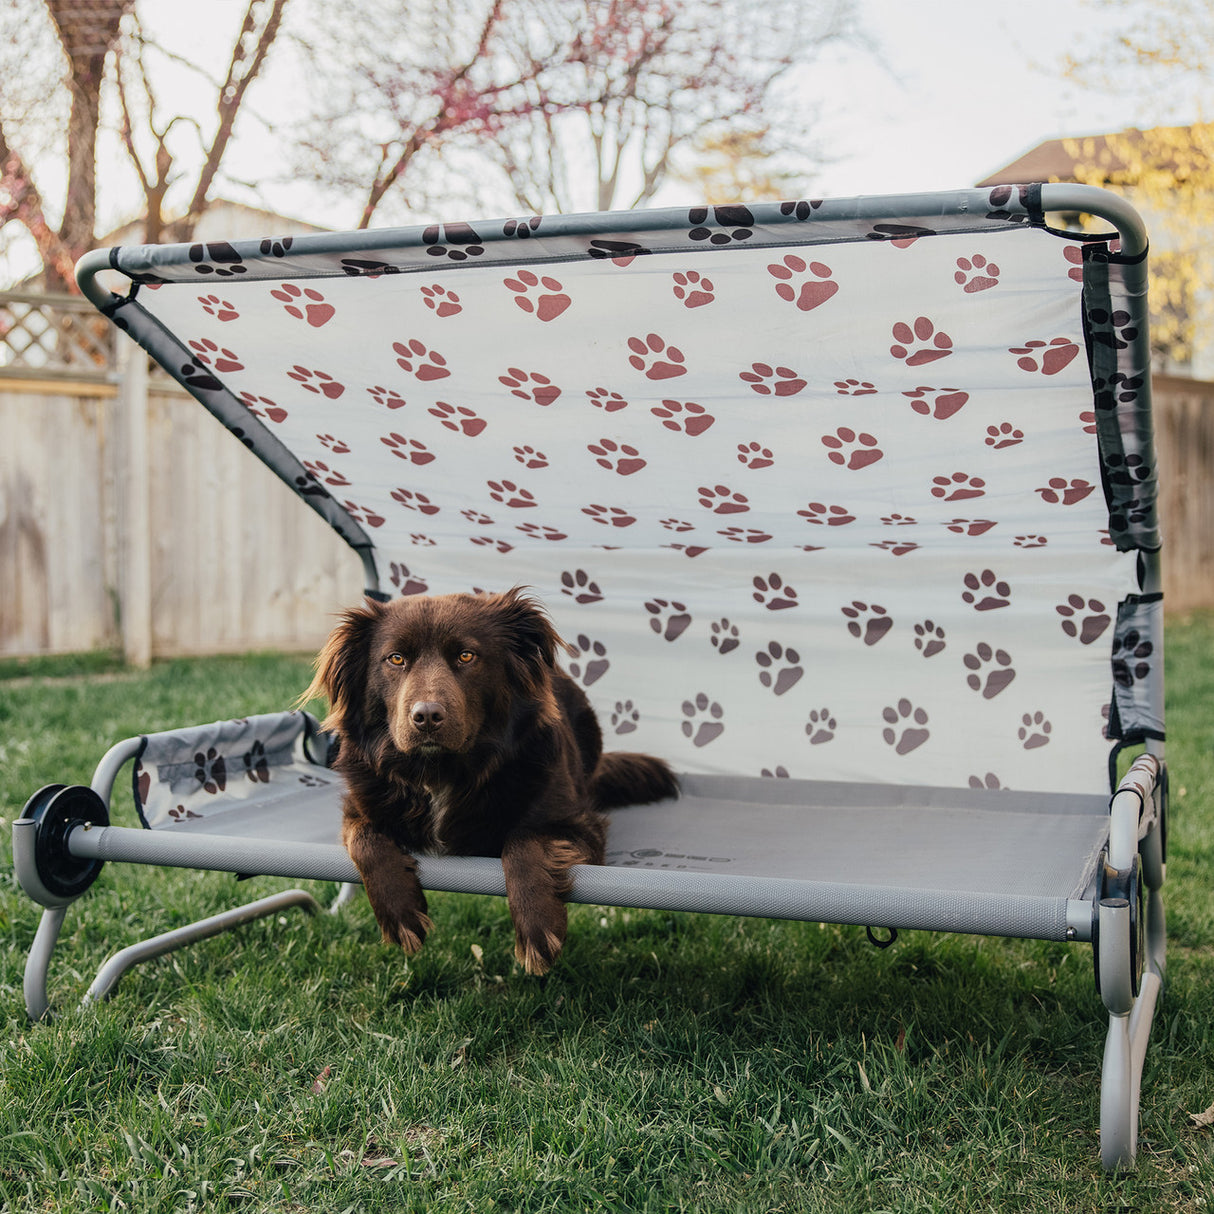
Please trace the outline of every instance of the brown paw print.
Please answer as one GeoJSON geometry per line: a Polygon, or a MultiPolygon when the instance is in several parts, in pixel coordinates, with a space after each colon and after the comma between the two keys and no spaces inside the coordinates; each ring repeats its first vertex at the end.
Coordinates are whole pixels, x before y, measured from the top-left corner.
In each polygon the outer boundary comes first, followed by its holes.
{"type": "Polygon", "coordinates": [[[636,522],[636,518],[625,509],[621,507],[598,504],[592,504],[586,507],[582,508],[582,512],[596,522],[602,524],[620,528],[630,526],[636,522]]]}
{"type": "Polygon", "coordinates": [[[837,721],[830,713],[828,707],[810,711],[805,730],[811,745],[821,745],[834,739],[837,729],[837,721]]]}
{"type": "Polygon", "coordinates": [[[616,702],[610,717],[613,732],[618,735],[624,735],[637,730],[640,714],[631,700],[616,702]]]}
{"type": "Polygon", "coordinates": [[[561,394],[561,389],[553,384],[550,378],[538,372],[530,372],[511,366],[506,374],[498,377],[500,382],[511,390],[511,394],[521,399],[531,401],[545,407],[551,405],[561,394]]]}
{"type": "Polygon", "coordinates": [[[645,602],[644,607],[649,616],[649,627],[666,641],[674,641],[685,632],[692,622],[692,618],[683,603],[659,598],[645,602]]]}
{"type": "Polygon", "coordinates": [[[774,462],[774,456],[772,450],[756,442],[737,444],[738,459],[744,466],[754,470],[758,470],[772,466],[774,462]]]}
{"type": "Polygon", "coordinates": [[[873,542],[868,545],[896,556],[902,556],[914,551],[921,547],[918,543],[907,540],[890,540],[873,542]]]}
{"type": "Polygon", "coordinates": [[[407,401],[394,390],[377,385],[367,389],[368,393],[378,405],[394,410],[405,406],[407,401]]]}
{"type": "Polygon", "coordinates": [[[824,304],[838,292],[839,286],[833,279],[833,270],[824,263],[816,261],[808,263],[796,254],[788,254],[779,263],[767,265],[768,273],[778,280],[775,290],[778,296],[803,311],[810,311],[824,304]]]}
{"type": "Polygon", "coordinates": [[[929,658],[946,649],[945,630],[929,619],[914,625],[914,645],[921,653],[924,658],[929,658]]]}
{"type": "Polygon", "coordinates": [[[564,291],[562,283],[557,279],[547,276],[541,277],[529,270],[520,270],[515,277],[503,280],[504,284],[514,295],[514,302],[523,311],[544,322],[555,320],[571,306],[572,300],[564,291]]]}
{"type": "Polygon", "coordinates": [[[999,266],[989,261],[981,254],[973,254],[969,257],[961,257],[956,260],[957,269],[954,275],[955,282],[967,293],[971,294],[990,289],[998,285],[1000,270],[999,266]]]}
{"type": "Polygon", "coordinates": [[[225,373],[243,370],[243,365],[236,354],[228,348],[222,347],[210,339],[189,340],[189,347],[194,351],[197,362],[204,366],[211,367],[219,373],[225,373]]]}
{"type": "Polygon", "coordinates": [[[1073,340],[1063,337],[1058,337],[1048,342],[1041,340],[1027,341],[1024,346],[1009,348],[1009,352],[1018,356],[1016,365],[1027,372],[1039,372],[1044,375],[1049,376],[1057,374],[1070,364],[1080,352],[1080,347],[1073,340]]]}
{"type": "Polygon", "coordinates": [[[417,511],[429,516],[439,513],[440,507],[434,504],[425,494],[399,487],[391,492],[392,498],[405,508],[417,511]]]}
{"type": "Polygon", "coordinates": [[[553,542],[558,542],[568,538],[567,534],[551,526],[528,522],[517,525],[515,529],[530,537],[553,542]]]}
{"type": "Polygon", "coordinates": [[[306,321],[309,326],[316,328],[322,327],[337,314],[335,308],[325,301],[323,294],[313,288],[301,288],[296,284],[287,282],[269,293],[273,298],[283,303],[286,313],[295,318],[306,321]]]}
{"type": "Polygon", "coordinates": [[[946,420],[960,411],[969,400],[969,394],[954,388],[943,388],[919,387],[914,390],[902,393],[910,400],[912,410],[920,415],[933,417],[938,420],[946,420]]]}
{"type": "Polygon", "coordinates": [[[463,310],[459,295],[438,284],[421,286],[421,292],[425,305],[434,312],[440,318],[447,318],[458,314],[463,310]]]}
{"type": "Polygon", "coordinates": [[[486,429],[488,423],[471,409],[465,406],[455,406],[443,401],[438,401],[427,411],[433,416],[439,419],[442,425],[447,429],[465,434],[470,437],[476,437],[486,429]]]}
{"type": "Polygon", "coordinates": [[[840,427],[833,434],[822,437],[821,442],[827,448],[829,461],[852,470],[859,470],[872,464],[883,458],[883,453],[877,445],[878,440],[871,434],[862,432],[858,433],[848,427],[840,427]]]}
{"type": "Polygon", "coordinates": [[[529,469],[537,469],[547,467],[549,462],[547,456],[541,451],[529,446],[524,445],[512,448],[515,459],[529,469]]]}
{"type": "Polygon", "coordinates": [[[419,466],[423,466],[433,461],[436,457],[425,445],[418,440],[405,437],[392,431],[388,436],[381,436],[380,441],[396,456],[419,466]]]}
{"type": "Polygon", "coordinates": [[[1052,727],[1051,722],[1045,718],[1042,712],[1038,711],[1031,714],[1024,714],[1018,732],[1018,737],[1024,750],[1036,749],[1048,744],[1052,727]]]}
{"type": "Polygon", "coordinates": [[[913,706],[909,699],[900,698],[896,706],[886,707],[881,714],[886,725],[882,732],[883,740],[895,749],[895,753],[901,756],[909,753],[925,743],[929,738],[928,715],[924,709],[913,706]]]}
{"type": "Polygon", "coordinates": [[[997,520],[979,519],[952,519],[942,524],[948,530],[956,534],[963,534],[969,536],[979,536],[989,531],[997,525],[997,520]]]}
{"type": "Polygon", "coordinates": [[[854,379],[847,379],[833,382],[838,394],[848,396],[860,396],[878,393],[875,385],[868,381],[861,381],[854,379]]]}
{"type": "Polygon", "coordinates": [[[305,460],[303,462],[309,476],[328,485],[337,487],[347,486],[351,483],[346,476],[340,472],[330,468],[328,464],[321,461],[305,460]]]}
{"type": "Polygon", "coordinates": [[[705,306],[713,302],[715,298],[715,289],[712,281],[693,271],[673,273],[673,294],[687,309],[705,306]]]}
{"type": "Polygon", "coordinates": [[[952,352],[952,340],[946,332],[935,330],[935,325],[928,317],[919,316],[912,323],[898,322],[893,326],[892,333],[895,343],[890,349],[891,355],[912,367],[924,365],[949,356],[952,352]]]}
{"type": "Polygon", "coordinates": [[[610,664],[604,644],[583,634],[579,634],[574,643],[575,652],[569,664],[569,673],[585,686],[590,686],[606,673],[610,664]]]}
{"type": "Polygon", "coordinates": [[[655,333],[650,333],[645,338],[635,337],[628,339],[627,346],[630,351],[629,362],[634,369],[641,371],[651,380],[663,380],[686,374],[685,355],[676,347],[670,346],[655,333]]]}
{"type": "Polygon", "coordinates": [[[855,638],[862,639],[866,645],[871,646],[877,643],[889,632],[894,624],[885,607],[877,604],[870,605],[860,601],[854,601],[840,610],[847,620],[847,630],[855,638]]]}
{"type": "Polygon", "coordinates": [[[509,480],[487,482],[491,498],[509,508],[529,508],[538,506],[534,496],[530,491],[509,480]]]}
{"type": "Polygon", "coordinates": [[[306,390],[315,394],[320,394],[331,400],[339,398],[345,392],[345,386],[323,371],[309,369],[296,364],[287,374],[306,390]]]}
{"type": "Polygon", "coordinates": [[[804,509],[797,511],[798,516],[803,518],[811,524],[831,526],[842,526],[847,525],[855,521],[855,516],[843,505],[809,502],[804,509]]]}
{"type": "Polygon", "coordinates": [[[289,412],[270,399],[247,392],[242,392],[239,397],[249,410],[256,416],[277,424],[285,421],[289,412]]]}
{"type": "Polygon", "coordinates": [[[733,491],[727,486],[719,484],[714,486],[700,486],[698,490],[698,503],[715,514],[726,514],[746,512],[750,509],[748,498],[744,495],[733,491]]]}
{"type": "Polygon", "coordinates": [[[398,354],[397,362],[400,367],[421,381],[426,382],[444,378],[450,375],[444,355],[429,349],[417,339],[407,339],[405,342],[393,342],[393,351],[398,354]]]}
{"type": "Polygon", "coordinates": [[[973,691],[980,691],[984,699],[992,699],[1006,689],[1017,676],[1012,666],[1012,659],[1006,650],[994,648],[985,642],[977,644],[975,653],[968,653],[963,656],[963,663],[970,672],[966,677],[967,684],[973,691]]]}
{"type": "Polygon", "coordinates": [[[764,577],[754,576],[752,583],[756,587],[751,597],[767,609],[774,611],[798,606],[798,595],[794,587],[784,581],[778,573],[773,572],[764,577]]]}
{"type": "Polygon", "coordinates": [[[783,366],[773,368],[770,364],[756,362],[752,364],[750,370],[739,373],[739,378],[749,385],[752,390],[761,395],[774,395],[780,397],[787,397],[797,394],[807,386],[807,381],[794,370],[783,366]]]}
{"type": "Polygon", "coordinates": [[[428,593],[428,585],[423,579],[411,573],[407,566],[393,561],[390,565],[390,581],[402,597],[428,593]]]}
{"type": "Polygon", "coordinates": [[[651,413],[660,419],[664,428],[693,437],[699,436],[713,425],[715,418],[705,410],[704,406],[694,402],[682,402],[666,399],[660,405],[651,408],[651,413]]]}
{"type": "Polygon", "coordinates": [[[1000,450],[1017,445],[1024,440],[1024,432],[1009,422],[987,426],[985,442],[995,450],[1000,450]]]}
{"type": "Polygon", "coordinates": [[[629,402],[617,393],[602,387],[587,390],[586,394],[592,404],[610,413],[626,408],[629,402]]]}
{"type": "Polygon", "coordinates": [[[602,601],[603,597],[601,589],[585,570],[579,569],[574,571],[563,571],[560,576],[561,586],[561,592],[573,598],[576,603],[585,605],[591,603],[602,601]]]}
{"type": "Polygon", "coordinates": [[[587,450],[596,457],[596,463],[601,467],[623,476],[631,475],[646,467],[647,461],[641,457],[639,452],[636,448],[626,444],[619,444],[609,438],[600,438],[596,443],[588,444],[587,450]]]}
{"type": "Polygon", "coordinates": [[[777,696],[784,694],[800,681],[804,673],[798,652],[791,648],[785,648],[776,641],[771,641],[765,650],[758,651],[755,655],[755,660],[760,668],[758,677],[761,684],[771,690],[777,696]]]}
{"type": "Polygon", "coordinates": [[[682,711],[684,719],[681,725],[682,732],[698,748],[708,745],[724,732],[723,709],[719,703],[710,699],[706,693],[700,692],[693,699],[685,700],[682,704],[682,711]]]}
{"type": "Polygon", "coordinates": [[[945,502],[958,501],[983,496],[986,492],[984,479],[959,472],[948,476],[941,475],[932,478],[931,495],[945,502]]]}
{"type": "Polygon", "coordinates": [[[754,544],[764,543],[773,539],[772,535],[760,529],[733,526],[720,530],[716,533],[731,542],[754,544]]]}
{"type": "Polygon", "coordinates": [[[1094,491],[1095,486],[1083,479],[1074,478],[1069,480],[1059,477],[1049,479],[1046,486],[1035,489],[1044,502],[1051,504],[1073,505],[1083,500],[1094,491]]]}
{"type": "Polygon", "coordinates": [[[231,303],[215,295],[198,296],[198,301],[206,312],[223,322],[239,319],[239,313],[231,303]]]}
{"type": "Polygon", "coordinates": [[[738,628],[725,617],[713,622],[710,627],[710,642],[720,655],[728,654],[740,646],[740,636],[738,628]]]}
{"type": "Polygon", "coordinates": [[[963,582],[965,588],[961,595],[962,599],[979,611],[999,609],[1009,605],[1011,591],[1008,583],[998,578],[992,570],[986,569],[977,574],[968,572],[964,577],[963,582]]]}
{"type": "Polygon", "coordinates": [[[1057,605],[1056,612],[1062,617],[1061,628],[1065,634],[1080,641],[1084,645],[1090,644],[1099,638],[1107,629],[1111,622],[1111,618],[1102,602],[1093,598],[1087,599],[1078,594],[1071,594],[1064,603],[1057,605]]]}

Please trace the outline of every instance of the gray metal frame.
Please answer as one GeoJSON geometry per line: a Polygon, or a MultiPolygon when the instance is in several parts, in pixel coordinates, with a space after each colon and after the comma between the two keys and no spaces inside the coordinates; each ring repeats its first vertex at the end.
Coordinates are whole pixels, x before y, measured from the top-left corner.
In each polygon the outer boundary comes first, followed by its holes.
{"type": "MultiPolygon", "coordinates": [[[[1154,1009],[1162,990],[1165,966],[1165,924],[1162,903],[1163,743],[1147,737],[1147,755],[1136,762],[1111,798],[1103,881],[1092,895],[1070,898],[1052,938],[1095,942],[1101,995],[1109,1012],[1101,1095],[1101,1156],[1106,1169],[1132,1166],[1136,1153],[1140,1079],[1154,1009]],[[1145,885],[1143,977],[1138,983],[1133,921],[1138,878],[1145,885]]],[[[1007,931],[1009,923],[983,922],[972,905],[959,919],[915,900],[923,891],[894,891],[886,902],[848,903],[830,883],[665,872],[636,868],[579,868],[574,872],[573,901],[859,923],[965,931],[1007,931]]],[[[275,843],[272,861],[262,845],[250,864],[250,840],[82,824],[69,831],[66,846],[72,856],[276,874],[357,883],[358,875],[340,844],[275,843]]],[[[34,856],[35,823],[22,819],[13,824],[14,857],[19,881],[29,896],[46,908],[25,971],[26,1008],[35,1020],[47,1013],[46,972],[69,902],[42,885],[34,856]]],[[[1103,191],[1084,186],[1044,185],[1034,197],[1040,212],[1084,212],[1103,218],[1120,231],[1123,275],[1132,293],[1145,298],[1146,229],[1129,204],[1103,191]]],[[[839,239],[858,239],[855,222],[943,214],[957,230],[967,230],[967,208],[987,205],[989,190],[958,193],[826,202],[814,222],[839,224],[839,239]]],[[[105,996],[130,965],[288,905],[315,906],[309,896],[293,890],[127,948],[105,964],[84,998],[87,1004],[105,996]]],[[[428,888],[503,894],[500,862],[472,858],[436,857],[421,860],[420,875],[428,888]]],[[[122,265],[121,251],[100,251],[82,258],[77,275],[84,295],[121,325],[124,300],[102,287],[99,274],[122,265]]],[[[368,591],[379,592],[372,542],[337,503],[305,498],[363,557],[368,591]]],[[[297,249],[370,255],[400,234],[356,233],[341,236],[296,239],[297,249]]],[[[618,230],[619,215],[546,219],[545,235],[558,241],[569,234],[618,230]]],[[[99,763],[91,788],[108,805],[116,774],[135,752],[138,740],[115,746],[99,763]]],[[[298,467],[294,457],[267,432],[256,435],[255,452],[288,482],[298,467]]],[[[628,216],[629,231],[659,233],[674,228],[673,212],[656,211],[628,216]]],[[[1147,543],[1141,553],[1144,591],[1156,592],[1159,585],[1158,553],[1147,543]]],[[[156,333],[131,331],[154,354],[171,358],[180,351],[156,333]]],[[[501,256],[544,260],[538,243],[517,242],[501,256]]],[[[183,246],[159,251],[163,266],[182,261],[183,246]]],[[[1010,190],[1007,211],[1026,215],[1023,198],[1010,190]]],[[[762,214],[772,224],[784,223],[774,205],[762,214]]],[[[418,230],[407,234],[407,244],[430,240],[418,230]]],[[[222,420],[223,402],[204,401],[222,420]]],[[[1144,325],[1137,342],[1145,348],[1144,325]]]]}

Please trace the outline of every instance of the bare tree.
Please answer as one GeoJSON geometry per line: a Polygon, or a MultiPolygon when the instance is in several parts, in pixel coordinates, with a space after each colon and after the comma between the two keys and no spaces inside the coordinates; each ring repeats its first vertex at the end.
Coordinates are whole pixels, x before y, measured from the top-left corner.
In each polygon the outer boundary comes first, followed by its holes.
{"type": "MultiPolygon", "coordinates": [[[[417,212],[426,208],[438,182],[447,182],[464,167],[463,155],[492,141],[538,106],[548,105],[569,60],[581,53],[572,28],[535,20],[536,0],[383,0],[360,11],[359,20],[319,0],[308,9],[300,44],[310,77],[325,80],[326,88],[316,92],[298,152],[299,173],[338,194],[359,199],[358,226],[367,227],[380,210],[417,212]]],[[[485,175],[485,164],[467,172],[485,175]]],[[[475,193],[456,184],[456,194],[475,193]]]]}
{"type": "Polygon", "coordinates": [[[570,27],[575,49],[560,84],[547,98],[535,97],[525,119],[501,136],[496,156],[520,205],[537,212],[641,205],[650,201],[671,172],[676,156],[698,144],[709,146],[740,129],[765,131],[763,143],[771,144],[776,126],[792,139],[804,138],[806,124],[792,102],[777,114],[777,86],[794,70],[806,68],[833,43],[863,41],[855,21],[852,0],[768,0],[762,6],[743,0],[542,0],[536,6],[537,19],[557,38],[570,27]]]}
{"type": "Polygon", "coordinates": [[[28,73],[28,41],[37,44],[36,58],[52,72],[56,53],[64,72],[66,91],[46,90],[44,75],[40,94],[7,89],[0,99],[0,230],[13,222],[27,231],[42,262],[46,286],[53,290],[74,290],[73,263],[94,243],[97,214],[97,146],[108,89],[116,91],[122,116],[120,133],[144,194],[147,239],[187,239],[205,207],[249,90],[262,68],[278,33],[287,0],[248,0],[224,79],[215,81],[216,120],[207,131],[193,117],[164,115],[146,62],[152,48],[142,31],[136,0],[46,0],[43,15],[18,1],[9,0],[0,14],[0,70],[20,83],[28,73]],[[170,225],[164,211],[166,190],[189,173],[194,181],[185,214],[170,225]],[[195,126],[198,147],[186,168],[180,167],[181,154],[172,150],[168,134],[180,122],[195,126]],[[54,181],[55,194],[48,199],[41,181],[54,181]],[[52,50],[46,36],[45,25],[53,29],[57,46],[52,50]],[[56,179],[65,164],[62,186],[56,179]]]}

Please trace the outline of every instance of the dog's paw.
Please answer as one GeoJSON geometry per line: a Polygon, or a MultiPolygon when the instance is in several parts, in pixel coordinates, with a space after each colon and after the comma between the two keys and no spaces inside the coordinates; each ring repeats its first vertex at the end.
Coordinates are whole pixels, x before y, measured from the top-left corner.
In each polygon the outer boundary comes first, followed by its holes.
{"type": "Polygon", "coordinates": [[[412,956],[420,950],[429,931],[433,929],[433,923],[425,913],[409,912],[388,922],[380,921],[382,936],[385,943],[400,946],[406,955],[412,956]]]}
{"type": "Polygon", "coordinates": [[[536,976],[542,976],[548,972],[563,948],[563,939],[555,932],[540,927],[528,932],[516,931],[515,956],[527,973],[536,976]]]}

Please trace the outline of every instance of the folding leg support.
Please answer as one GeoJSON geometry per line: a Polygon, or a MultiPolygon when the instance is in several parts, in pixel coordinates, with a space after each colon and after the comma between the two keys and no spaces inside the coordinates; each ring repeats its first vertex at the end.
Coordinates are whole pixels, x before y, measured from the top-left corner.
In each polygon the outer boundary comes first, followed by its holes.
{"type": "Polygon", "coordinates": [[[1131,905],[1125,898],[1105,898],[1099,905],[1098,953],[1101,996],[1110,1014],[1102,1069],[1100,1138],[1102,1166],[1108,1171],[1132,1168],[1136,1160],[1141,1078],[1154,1010],[1163,987],[1166,959],[1166,931],[1161,889],[1164,877],[1161,822],[1155,811],[1157,765],[1146,788],[1127,788],[1134,781],[1127,776],[1113,802],[1108,865],[1115,869],[1128,870],[1137,855],[1141,863],[1140,873],[1146,892],[1143,909],[1145,946],[1142,977],[1135,995],[1133,979],[1131,905]],[[1138,828],[1145,821],[1148,827],[1139,845],[1138,828]]]}

